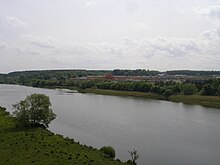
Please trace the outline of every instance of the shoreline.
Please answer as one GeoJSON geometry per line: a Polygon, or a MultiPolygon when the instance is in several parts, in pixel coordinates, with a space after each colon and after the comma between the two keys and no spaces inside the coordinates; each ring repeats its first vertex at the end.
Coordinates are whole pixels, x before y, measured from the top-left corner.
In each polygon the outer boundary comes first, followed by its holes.
{"type": "Polygon", "coordinates": [[[0,106],[0,164],[58,164],[78,164],[82,165],[87,164],[95,164],[100,165],[104,164],[115,165],[129,164],[125,162],[122,162],[118,159],[113,159],[105,157],[105,156],[100,149],[93,148],[93,147],[81,144],[73,139],[54,133],[47,129],[38,127],[34,128],[29,128],[17,127],[17,122],[6,110],[6,109],[0,106]]]}
{"type": "Polygon", "coordinates": [[[78,90],[79,93],[91,93],[101,95],[119,96],[124,97],[132,97],[148,99],[159,100],[169,101],[174,102],[187,104],[192,105],[199,105],[201,106],[213,108],[220,109],[220,97],[218,96],[210,96],[192,95],[173,95],[167,98],[167,99],[162,95],[161,95],[154,93],[137,92],[135,91],[120,91],[112,90],[96,89],[88,88],[90,89],[78,90]]]}
{"type": "MultiPolygon", "coordinates": [[[[93,88],[81,89],[79,89],[75,87],[63,86],[43,87],[25,86],[28,87],[38,88],[45,89],[57,89],[70,90],[70,91],[66,93],[75,93],[76,90],[79,93],[91,93],[101,95],[106,95],[115,96],[128,97],[141,98],[145,99],[160,100],[169,101],[173,102],[186,104],[191,105],[198,105],[206,107],[220,109],[220,96],[212,96],[192,95],[172,95],[166,99],[165,96],[155,93],[151,92],[145,93],[147,92],[130,91],[126,91],[110,90],[93,88]],[[70,92],[73,91],[75,92],[70,92]]],[[[26,85],[16,84],[4,84],[7,85],[19,85],[24,86],[26,85]]]]}

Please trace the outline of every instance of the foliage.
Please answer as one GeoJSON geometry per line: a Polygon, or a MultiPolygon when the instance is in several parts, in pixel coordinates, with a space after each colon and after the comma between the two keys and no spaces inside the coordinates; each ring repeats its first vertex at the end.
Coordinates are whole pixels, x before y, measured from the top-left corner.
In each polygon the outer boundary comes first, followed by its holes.
{"type": "Polygon", "coordinates": [[[217,95],[218,94],[219,97],[220,95],[220,86],[219,84],[217,95]]]}
{"type": "Polygon", "coordinates": [[[111,158],[115,158],[115,151],[112,147],[108,146],[105,146],[101,148],[100,151],[102,151],[105,156],[111,158]]]}
{"type": "Polygon", "coordinates": [[[26,97],[26,99],[21,101],[18,103],[13,105],[13,106],[16,110],[15,109],[14,115],[18,120],[19,121],[25,126],[37,125],[41,124],[47,127],[52,120],[56,118],[56,114],[54,114],[51,108],[51,103],[49,97],[43,94],[36,94],[36,93],[26,97]]]}
{"type": "Polygon", "coordinates": [[[112,71],[112,74],[116,76],[150,76],[157,75],[161,72],[158,71],[156,71],[150,70],[152,71],[143,69],[129,70],[124,70],[116,69],[112,71]]]}
{"type": "Polygon", "coordinates": [[[190,84],[183,84],[182,89],[183,87],[183,94],[186,95],[191,95],[196,93],[197,92],[197,88],[196,88],[195,84],[188,83],[190,84]]]}
{"type": "Polygon", "coordinates": [[[215,78],[217,79],[210,80],[210,82],[204,85],[200,92],[202,96],[203,95],[216,96],[220,96],[220,89],[219,91],[220,83],[220,78],[215,78]]]}
{"type": "Polygon", "coordinates": [[[0,165],[27,165],[31,164],[52,165],[68,165],[72,164],[83,165],[87,164],[96,165],[120,165],[124,163],[103,157],[102,152],[99,150],[85,145],[81,145],[73,140],[51,132],[46,129],[38,128],[16,128],[16,121],[14,117],[8,116],[4,116],[1,112],[2,107],[0,110],[0,165]]]}
{"type": "Polygon", "coordinates": [[[1,107],[0,105],[0,114],[4,116],[9,116],[10,114],[11,113],[7,112],[5,107],[1,107]]]}
{"type": "Polygon", "coordinates": [[[135,149],[131,150],[133,151],[128,151],[130,155],[132,163],[134,164],[132,165],[136,165],[137,164],[136,161],[138,160],[139,156],[139,155],[135,149]]]}
{"type": "Polygon", "coordinates": [[[178,94],[182,93],[186,95],[195,94],[198,90],[201,95],[205,95],[216,96],[220,95],[219,89],[220,83],[220,78],[218,78],[207,80],[205,79],[215,76],[220,75],[220,71],[197,71],[183,70],[162,72],[150,70],[141,69],[131,70],[123,70],[117,69],[112,71],[110,70],[50,70],[34,71],[12,72],[8,74],[0,74],[0,83],[9,84],[19,84],[29,86],[39,87],[44,88],[57,88],[80,89],[95,88],[122,91],[153,92],[162,95],[166,97],[171,93],[170,90],[172,90],[172,94],[178,94]],[[116,76],[156,76],[153,78],[156,82],[138,81],[113,81],[101,79],[93,80],[73,80],[72,78],[78,77],[91,76],[96,76],[109,74],[110,73],[116,76]],[[157,79],[160,73],[169,76],[178,75],[193,76],[197,76],[192,79],[186,77],[184,84],[178,83],[171,80],[170,81],[157,79]]]}
{"type": "Polygon", "coordinates": [[[166,89],[164,93],[164,96],[167,98],[173,94],[173,91],[170,89],[166,89]]]}
{"type": "Polygon", "coordinates": [[[220,71],[200,71],[184,70],[175,70],[171,71],[167,71],[166,73],[169,75],[180,75],[195,76],[209,76],[216,75],[220,75],[220,71]]]}

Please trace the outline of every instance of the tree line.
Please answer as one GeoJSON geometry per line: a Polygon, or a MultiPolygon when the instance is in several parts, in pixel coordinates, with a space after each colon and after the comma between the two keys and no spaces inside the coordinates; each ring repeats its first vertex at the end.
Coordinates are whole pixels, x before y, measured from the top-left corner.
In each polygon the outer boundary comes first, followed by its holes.
{"type": "MultiPolygon", "coordinates": [[[[216,78],[208,80],[198,81],[189,81],[182,83],[172,82],[174,81],[162,82],[164,81],[154,83],[145,81],[121,81],[99,80],[71,80],[72,77],[92,76],[103,75],[112,72],[105,70],[94,70],[96,71],[88,70],[50,70],[48,71],[32,71],[18,72],[14,72],[7,74],[0,74],[0,83],[5,84],[17,84],[36,87],[49,88],[54,88],[58,87],[65,88],[76,89],[74,88],[81,89],[92,88],[105,89],[125,91],[133,91],[148,92],[152,92],[163,95],[166,97],[176,94],[182,94],[186,95],[197,94],[215,96],[220,96],[220,78],[216,78]]],[[[157,73],[157,71],[141,70],[113,70],[112,73],[118,75],[122,75],[126,74],[130,75],[152,75],[157,73]]],[[[208,73],[213,73],[210,71],[206,71],[208,75],[208,73]]],[[[195,73],[195,70],[190,72],[195,73]]]]}

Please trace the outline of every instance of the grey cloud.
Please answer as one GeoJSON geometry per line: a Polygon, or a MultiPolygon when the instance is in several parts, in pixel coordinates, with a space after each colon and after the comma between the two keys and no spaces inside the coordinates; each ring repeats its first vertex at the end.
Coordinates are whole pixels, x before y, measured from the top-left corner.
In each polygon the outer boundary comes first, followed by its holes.
{"type": "MultiPolygon", "coordinates": [[[[212,67],[218,68],[217,62],[220,62],[219,52],[220,54],[220,36],[217,28],[206,32],[197,38],[169,38],[165,37],[153,38],[148,38],[141,40],[137,40],[127,37],[123,39],[121,43],[109,43],[105,42],[95,43],[82,43],[62,41],[56,38],[49,36],[36,37],[36,35],[23,36],[22,40],[26,40],[18,45],[12,45],[3,53],[23,57],[16,60],[21,63],[22,63],[21,59],[27,59],[27,63],[24,63],[23,67],[29,67],[29,62],[35,67],[48,67],[47,66],[65,68],[94,68],[99,69],[120,68],[124,67],[131,68],[143,67],[141,68],[159,68],[176,69],[180,68],[184,69],[184,67],[191,68],[207,67],[213,64],[216,65],[212,67]],[[39,64],[42,63],[42,66],[33,63],[37,60],[39,64]],[[211,36],[214,35],[215,39],[211,36]],[[26,44],[27,41],[30,44],[26,44]]],[[[0,41],[0,48],[10,44],[8,44],[0,41]]]]}
{"type": "Polygon", "coordinates": [[[214,6],[210,6],[206,8],[203,8],[199,7],[195,9],[195,11],[197,14],[201,14],[201,15],[210,17],[217,18],[219,19],[220,17],[220,5],[212,5],[214,6]]]}
{"type": "Polygon", "coordinates": [[[57,45],[55,38],[51,36],[45,36],[41,37],[43,36],[31,35],[25,35],[21,37],[23,38],[28,42],[33,45],[43,48],[55,48],[57,45]]]}
{"type": "Polygon", "coordinates": [[[4,49],[8,47],[8,44],[6,42],[0,41],[0,49],[4,49]]]}
{"type": "Polygon", "coordinates": [[[217,27],[217,28],[203,32],[201,35],[201,37],[204,37],[202,38],[210,40],[219,39],[220,37],[220,27],[217,27]]]}
{"type": "Polygon", "coordinates": [[[28,26],[29,25],[25,22],[16,17],[7,17],[6,20],[6,22],[14,27],[19,28],[27,28],[28,26]]]}

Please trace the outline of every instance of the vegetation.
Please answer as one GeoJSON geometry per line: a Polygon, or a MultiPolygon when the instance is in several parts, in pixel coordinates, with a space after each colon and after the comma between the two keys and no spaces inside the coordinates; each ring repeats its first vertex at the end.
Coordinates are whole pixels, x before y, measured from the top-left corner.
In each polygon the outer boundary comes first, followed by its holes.
{"type": "Polygon", "coordinates": [[[15,109],[14,115],[17,119],[23,126],[27,127],[35,125],[42,125],[46,127],[48,127],[50,122],[56,118],[56,114],[54,114],[51,108],[51,105],[49,97],[43,94],[33,94],[31,95],[26,97],[26,99],[21,101],[18,103],[13,105],[13,106],[16,110],[15,109]]]}
{"type": "Polygon", "coordinates": [[[154,93],[139,92],[133,91],[121,91],[111,90],[95,89],[86,89],[84,90],[80,90],[80,92],[85,93],[91,93],[103,95],[121,96],[138,97],[147,99],[151,99],[164,100],[164,96],[154,93]]]}
{"type": "Polygon", "coordinates": [[[154,76],[159,74],[161,72],[157,71],[147,70],[143,69],[129,70],[124,70],[116,69],[112,71],[112,74],[116,76],[154,76]]]}
{"type": "MultiPolygon", "coordinates": [[[[14,72],[7,74],[0,74],[0,83],[11,84],[18,84],[36,87],[47,88],[58,88],[77,89],[82,92],[89,92],[93,93],[102,94],[124,96],[133,96],[149,98],[156,99],[174,100],[170,98],[175,98],[176,94],[179,99],[179,95],[187,95],[216,96],[220,96],[220,78],[215,78],[207,80],[202,80],[198,79],[192,80],[187,80],[182,82],[170,81],[157,81],[153,82],[143,81],[114,81],[105,79],[87,80],[80,79],[79,77],[88,76],[93,76],[104,75],[110,73],[116,76],[159,76],[159,74],[174,75],[199,76],[215,76],[220,75],[220,71],[195,71],[183,70],[162,72],[156,71],[152,71],[143,69],[131,70],[121,70],[117,69],[112,71],[104,70],[62,70],[40,71],[36,71],[14,72]],[[79,78],[78,80],[74,80],[75,76],[79,78]]],[[[194,103],[198,103],[201,105],[205,105],[199,101],[194,100],[194,103]]],[[[215,105],[207,103],[206,105],[209,106],[215,105]]],[[[180,97],[183,98],[189,98],[187,97],[180,97]]]]}
{"type": "MultiPolygon", "coordinates": [[[[132,165],[136,165],[137,164],[136,161],[138,160],[139,156],[139,155],[135,149],[131,150],[133,151],[128,151],[130,155],[131,159],[131,163],[132,165]]],[[[130,161],[127,162],[130,163],[130,161]]]]}
{"type": "Polygon", "coordinates": [[[30,128],[17,128],[16,126],[18,123],[17,119],[12,117],[9,113],[5,111],[5,108],[0,107],[0,164],[8,165],[15,164],[19,165],[28,164],[51,164],[55,165],[62,164],[62,165],[69,164],[74,164],[83,165],[87,164],[94,165],[104,165],[102,164],[111,165],[119,165],[124,163],[107,158],[103,155],[101,151],[88,146],[82,145],[72,139],[62,137],[61,135],[56,135],[46,129],[40,127],[30,128]]]}
{"type": "Polygon", "coordinates": [[[208,107],[220,108],[220,97],[218,96],[209,96],[193,95],[172,95],[174,96],[170,96],[169,99],[171,101],[178,102],[182,102],[186,104],[196,104],[208,107]]]}
{"type": "Polygon", "coordinates": [[[110,146],[105,146],[101,148],[100,151],[102,151],[105,157],[110,158],[115,158],[115,150],[110,146]]]}
{"type": "Polygon", "coordinates": [[[175,70],[171,71],[167,71],[166,73],[169,75],[180,75],[195,76],[209,76],[216,75],[220,75],[220,71],[200,71],[184,70],[175,70]]]}
{"type": "Polygon", "coordinates": [[[197,88],[196,88],[195,84],[187,83],[189,84],[183,84],[182,89],[184,95],[191,95],[196,93],[197,92],[197,88]]]}
{"type": "Polygon", "coordinates": [[[111,90],[93,89],[87,89],[80,91],[82,92],[91,93],[103,95],[107,95],[122,96],[126,97],[129,96],[134,97],[138,97],[148,99],[167,100],[175,102],[182,102],[186,104],[195,104],[205,106],[207,107],[220,108],[220,97],[218,96],[210,96],[192,95],[171,95],[170,97],[166,98],[165,96],[154,93],[139,92],[129,91],[119,91],[111,90]]]}

